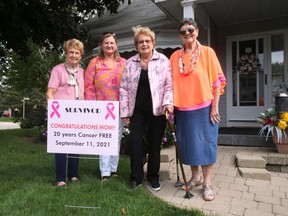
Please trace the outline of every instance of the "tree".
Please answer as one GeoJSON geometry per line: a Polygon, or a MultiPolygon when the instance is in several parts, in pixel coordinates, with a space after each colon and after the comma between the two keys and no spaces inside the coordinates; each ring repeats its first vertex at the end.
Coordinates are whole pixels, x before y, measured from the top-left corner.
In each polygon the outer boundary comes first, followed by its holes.
{"type": "MultiPolygon", "coordinates": [[[[29,97],[30,99],[27,103],[26,118],[21,120],[21,127],[30,127],[42,125],[45,119],[46,105],[45,93],[51,69],[57,64],[63,61],[61,54],[63,42],[71,38],[77,38],[84,42],[87,50],[89,42],[86,29],[80,27],[83,22],[95,15],[102,16],[106,10],[111,13],[117,13],[118,6],[126,0],[11,0],[0,2],[0,94],[0,107],[19,108],[22,97],[29,97]]],[[[129,5],[132,0],[127,0],[129,5]]]]}
{"type": "Polygon", "coordinates": [[[1,84],[7,88],[7,89],[11,88],[15,91],[22,92],[26,91],[29,92],[33,88],[38,88],[40,92],[45,92],[47,89],[47,85],[51,69],[57,64],[63,61],[63,57],[58,52],[50,50],[41,49],[30,39],[25,44],[30,55],[23,59],[12,50],[5,50],[5,55],[1,58],[5,59],[0,62],[0,77],[2,77],[1,84]]]}
{"type": "Polygon", "coordinates": [[[10,90],[3,88],[4,89],[0,89],[0,112],[9,108],[11,108],[12,109],[17,107],[17,108],[21,107],[21,97],[19,92],[10,90]]]}
{"type": "MultiPolygon", "coordinates": [[[[11,48],[22,57],[30,56],[26,44],[27,39],[29,38],[40,47],[45,47],[49,48],[52,46],[55,50],[62,46],[63,41],[73,37],[79,38],[88,45],[88,41],[84,41],[87,31],[78,27],[86,20],[97,14],[100,18],[104,14],[105,10],[110,11],[110,13],[117,13],[117,10],[121,3],[125,3],[125,0],[27,0],[9,0],[9,1],[0,1],[0,41],[2,41],[6,48],[10,49],[11,48]]],[[[3,47],[0,45],[0,56],[4,55],[3,47]]],[[[128,4],[130,4],[132,0],[128,0],[128,4]]]]}
{"type": "MultiPolygon", "coordinates": [[[[23,59],[18,56],[13,50],[5,50],[5,56],[2,56],[2,61],[0,61],[0,77],[3,77],[0,81],[0,112],[10,107],[13,111],[18,110],[20,115],[17,116],[21,118],[23,111],[22,101],[25,96],[30,100],[26,102],[25,119],[20,118],[21,123],[21,127],[31,127],[43,125],[46,111],[46,100],[45,93],[47,89],[47,85],[51,69],[57,64],[64,61],[63,59],[64,55],[61,56],[58,52],[50,50],[41,49],[29,39],[26,43],[26,45],[29,51],[30,55],[23,59]]],[[[15,116],[16,112],[11,114],[15,116]]],[[[19,120],[17,117],[15,120],[19,120]]]]}

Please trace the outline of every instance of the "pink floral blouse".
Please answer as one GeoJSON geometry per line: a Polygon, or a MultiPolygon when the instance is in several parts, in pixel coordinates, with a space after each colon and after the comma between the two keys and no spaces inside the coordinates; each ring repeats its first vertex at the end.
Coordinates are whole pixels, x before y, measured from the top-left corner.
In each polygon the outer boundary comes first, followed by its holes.
{"type": "Polygon", "coordinates": [[[119,88],[122,74],[126,60],[124,58],[120,58],[117,60],[118,64],[115,68],[108,67],[100,57],[97,56],[91,60],[85,72],[85,98],[86,100],[119,101],[119,88]]]}

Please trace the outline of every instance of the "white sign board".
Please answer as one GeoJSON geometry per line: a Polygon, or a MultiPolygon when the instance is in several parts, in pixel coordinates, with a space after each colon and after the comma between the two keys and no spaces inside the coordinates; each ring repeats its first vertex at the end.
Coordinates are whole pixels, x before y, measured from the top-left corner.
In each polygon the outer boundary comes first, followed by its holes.
{"type": "Polygon", "coordinates": [[[78,154],[101,155],[118,155],[118,136],[119,114],[119,101],[108,101],[62,100],[55,100],[48,100],[48,111],[47,116],[48,120],[47,145],[47,153],[65,153],[78,154]]]}

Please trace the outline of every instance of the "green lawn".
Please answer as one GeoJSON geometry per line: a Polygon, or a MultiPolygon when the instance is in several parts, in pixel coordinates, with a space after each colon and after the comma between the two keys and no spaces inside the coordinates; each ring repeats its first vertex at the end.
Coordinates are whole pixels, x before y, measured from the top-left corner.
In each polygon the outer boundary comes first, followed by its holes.
{"type": "Polygon", "coordinates": [[[0,117],[0,122],[13,122],[14,118],[10,117],[0,117]]]}
{"type": "Polygon", "coordinates": [[[183,210],[170,205],[155,197],[143,187],[139,188],[134,191],[130,191],[127,187],[127,183],[129,178],[129,159],[125,156],[121,156],[119,167],[119,177],[108,181],[101,184],[99,178],[98,160],[80,159],[79,173],[81,181],[77,183],[69,183],[67,188],[56,188],[54,180],[54,154],[50,154],[46,152],[46,145],[40,142],[36,142],[32,140],[32,130],[20,129],[13,130],[4,130],[0,131],[0,147],[1,151],[0,164],[0,175],[1,179],[0,188],[0,216],[50,216],[65,215],[82,216],[89,215],[113,216],[122,215],[122,207],[127,210],[126,216],[171,216],[179,215],[184,216],[192,215],[203,216],[204,214],[197,210],[183,210]],[[96,208],[76,208],[73,206],[87,206],[96,208]]]}

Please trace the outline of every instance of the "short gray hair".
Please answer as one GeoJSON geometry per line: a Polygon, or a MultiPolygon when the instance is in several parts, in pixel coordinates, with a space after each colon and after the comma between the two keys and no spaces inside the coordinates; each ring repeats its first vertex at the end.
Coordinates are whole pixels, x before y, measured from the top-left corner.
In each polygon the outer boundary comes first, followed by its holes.
{"type": "Polygon", "coordinates": [[[135,27],[132,27],[132,31],[134,32],[134,45],[137,49],[138,37],[141,35],[145,35],[150,37],[153,44],[155,47],[155,33],[148,27],[143,27],[139,25],[135,27]]]}

